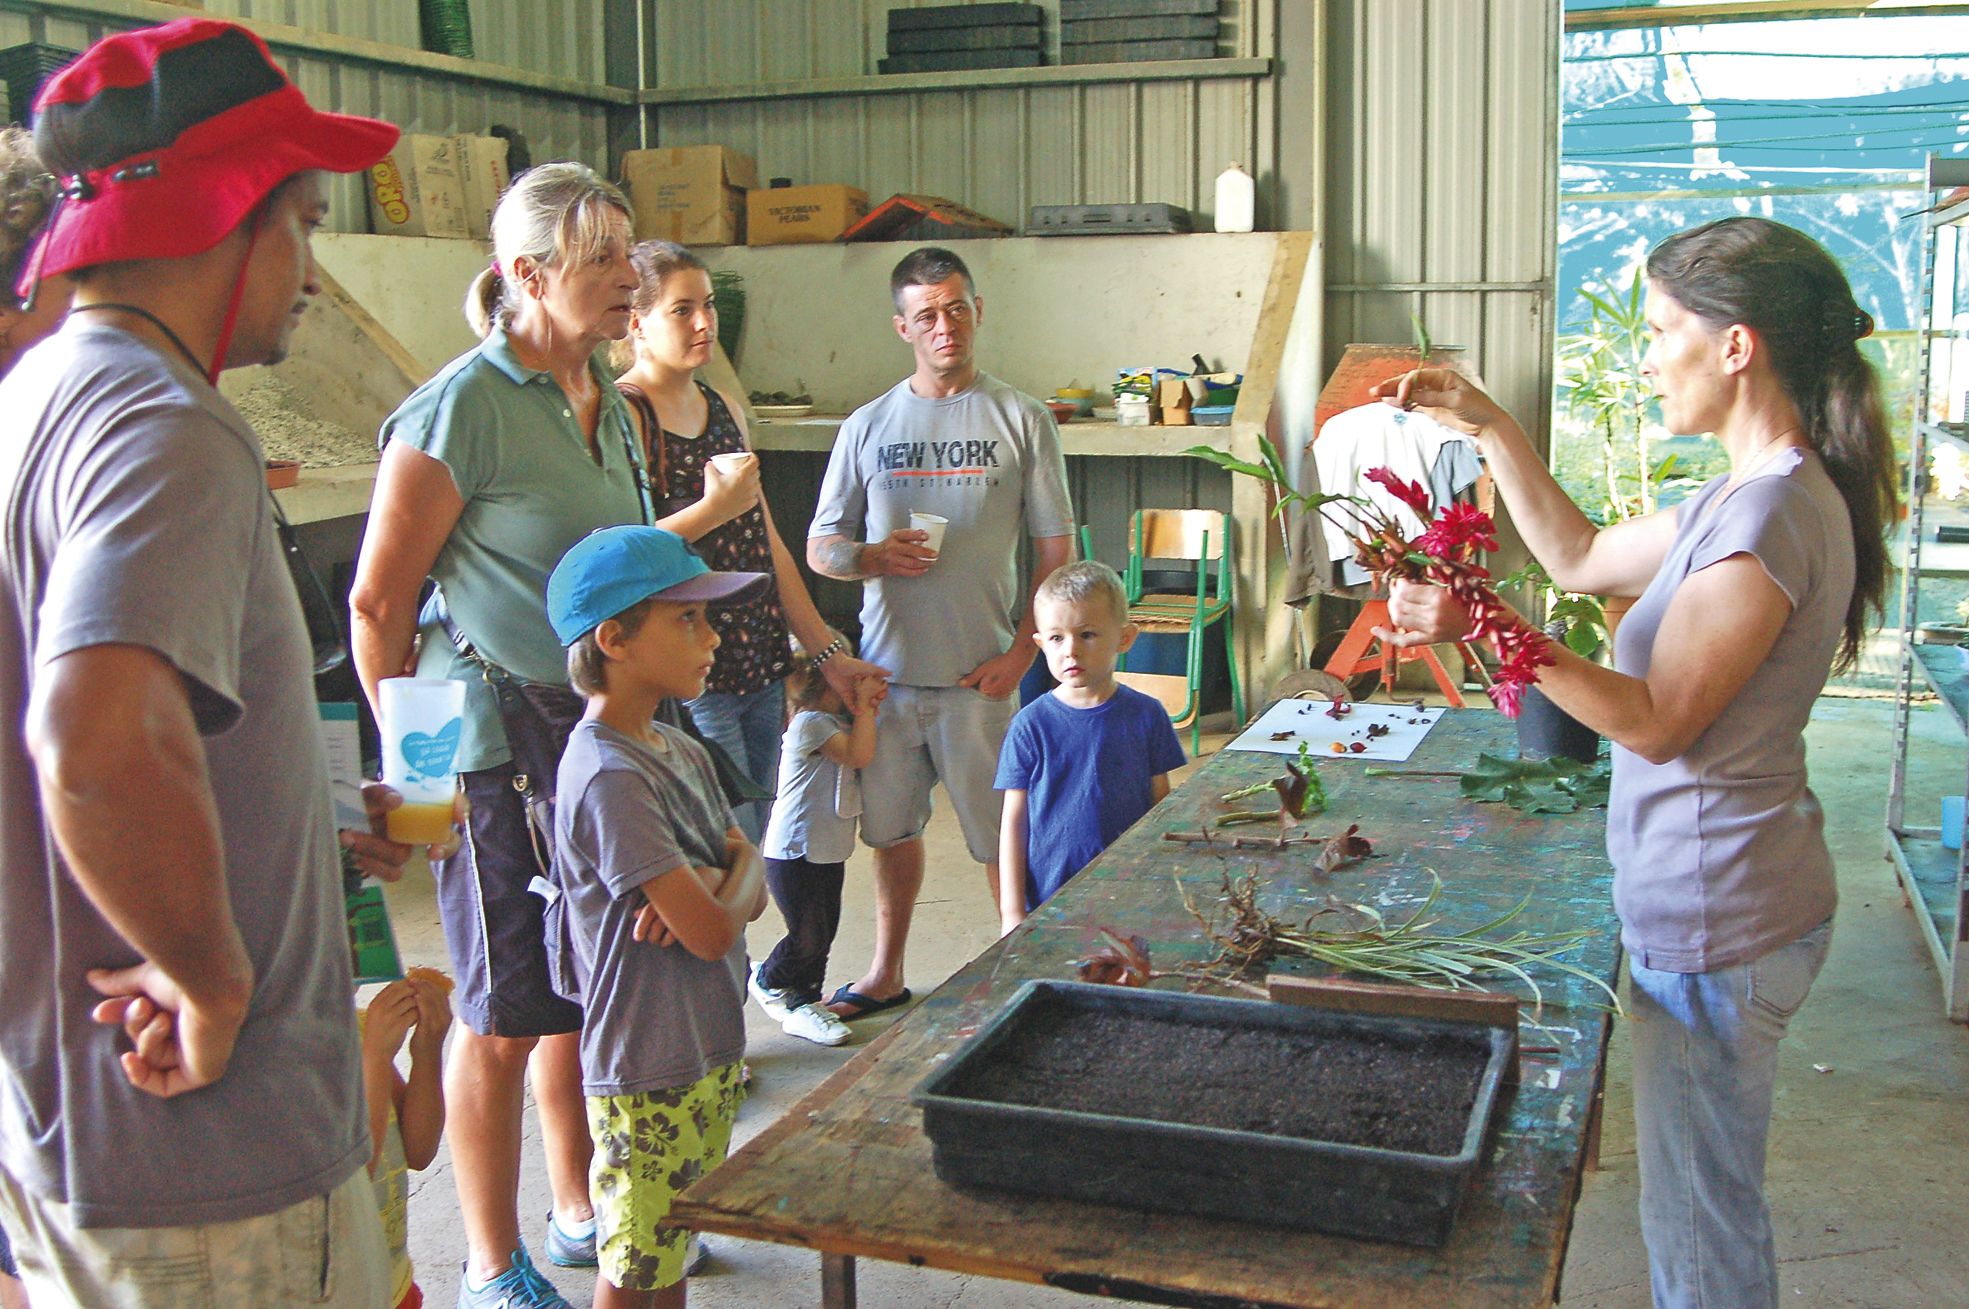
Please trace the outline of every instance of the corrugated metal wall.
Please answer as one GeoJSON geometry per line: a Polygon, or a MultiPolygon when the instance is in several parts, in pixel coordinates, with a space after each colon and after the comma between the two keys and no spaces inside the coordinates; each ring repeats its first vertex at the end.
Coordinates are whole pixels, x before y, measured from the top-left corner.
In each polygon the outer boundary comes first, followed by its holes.
{"type": "MultiPolygon", "coordinates": [[[[755,157],[764,176],[855,184],[877,198],[904,191],[943,195],[1019,227],[1033,204],[1164,201],[1207,214],[1214,208],[1214,178],[1229,162],[1240,161],[1262,178],[1275,169],[1269,88],[1260,79],[1230,78],[824,96],[789,95],[770,100],[651,106],[648,129],[652,145],[725,144],[755,157]]],[[[656,7],[655,50],[658,88],[670,90],[868,76],[885,50],[888,9],[890,0],[662,0],[656,7]]],[[[1221,49],[1226,56],[1269,56],[1275,40],[1275,0],[1224,0],[1221,49]]],[[[1057,43],[1057,22],[1048,19],[1048,40],[1057,43]]]]}
{"type": "Polygon", "coordinates": [[[1419,316],[1435,343],[1465,345],[1494,394],[1515,413],[1541,449],[1549,440],[1553,345],[1560,14],[1552,0],[1331,0],[1327,5],[1327,67],[1322,198],[1327,284],[1325,336],[1329,368],[1349,341],[1413,341],[1412,313],[1419,316]]]}
{"type": "MultiPolygon", "coordinates": [[[[540,91],[453,78],[427,69],[394,68],[372,61],[276,50],[289,74],[315,105],[384,118],[411,132],[482,132],[496,122],[513,126],[525,135],[535,159],[570,158],[608,167],[607,106],[540,91]]],[[[477,55],[482,62],[594,83],[603,82],[603,0],[472,0],[471,11],[477,55]]],[[[419,49],[418,6],[410,0],[206,0],[206,14],[253,19],[334,35],[419,49]]],[[[31,41],[79,50],[104,34],[133,24],[48,8],[0,8],[0,48],[31,41]]],[[[368,219],[359,179],[344,178],[331,191],[331,228],[344,231],[368,231],[368,219]]]]}

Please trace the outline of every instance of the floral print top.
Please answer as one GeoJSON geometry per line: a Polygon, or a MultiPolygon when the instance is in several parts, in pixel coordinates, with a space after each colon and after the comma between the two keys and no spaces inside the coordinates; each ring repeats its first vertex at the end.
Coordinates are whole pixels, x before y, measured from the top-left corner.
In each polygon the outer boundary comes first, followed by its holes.
{"type": "MultiPolygon", "coordinates": [[[[699,380],[709,411],[703,435],[692,438],[664,430],[648,397],[634,386],[617,384],[642,417],[648,439],[647,460],[656,515],[660,519],[694,504],[705,492],[707,463],[714,455],[748,450],[737,424],[719,393],[699,380]]],[[[761,598],[743,604],[710,606],[710,621],[722,640],[706,685],[707,693],[750,694],[764,689],[788,675],[792,666],[789,629],[775,589],[768,587],[761,598]]],[[[774,573],[774,567],[763,504],[756,504],[735,518],[716,527],[692,544],[712,570],[774,573]]]]}

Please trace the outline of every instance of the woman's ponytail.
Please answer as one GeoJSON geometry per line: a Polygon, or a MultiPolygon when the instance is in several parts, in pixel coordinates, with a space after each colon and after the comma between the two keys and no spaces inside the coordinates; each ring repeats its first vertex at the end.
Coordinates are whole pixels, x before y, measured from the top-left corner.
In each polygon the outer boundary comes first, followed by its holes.
{"type": "Polygon", "coordinates": [[[1869,615],[1883,612],[1890,567],[1885,534],[1899,511],[1895,458],[1877,375],[1857,346],[1873,329],[1873,319],[1856,305],[1843,270],[1819,244],[1794,228],[1761,218],[1733,216],[1667,238],[1649,254],[1645,275],[1675,302],[1716,327],[1740,322],[1758,331],[1776,373],[1849,513],[1855,554],[1855,580],[1834,669],[1849,668],[1859,657],[1871,625],[1869,615]]]}

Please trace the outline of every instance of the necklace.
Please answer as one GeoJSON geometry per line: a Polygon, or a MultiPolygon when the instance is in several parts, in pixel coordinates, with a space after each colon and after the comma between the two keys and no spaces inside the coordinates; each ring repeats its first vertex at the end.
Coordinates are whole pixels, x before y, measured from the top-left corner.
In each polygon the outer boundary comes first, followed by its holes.
{"type": "Polygon", "coordinates": [[[1779,431],[1760,445],[1745,462],[1740,471],[1733,471],[1729,479],[1731,485],[1739,484],[1761,465],[1767,452],[1784,439],[1795,434],[1799,434],[1799,429],[1789,428],[1779,431]]]}
{"type": "Polygon", "coordinates": [[[153,312],[140,306],[118,302],[99,302],[72,307],[71,313],[90,311],[119,311],[129,313],[147,321],[161,332],[202,378],[207,374],[206,367],[177,333],[153,312]]]}

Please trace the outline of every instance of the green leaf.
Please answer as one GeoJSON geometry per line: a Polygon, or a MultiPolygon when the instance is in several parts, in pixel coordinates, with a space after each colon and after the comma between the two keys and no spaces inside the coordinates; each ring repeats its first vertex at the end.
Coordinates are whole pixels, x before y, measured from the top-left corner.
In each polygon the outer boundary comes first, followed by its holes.
{"type": "Polygon", "coordinates": [[[1273,481],[1271,470],[1264,466],[1241,460],[1225,451],[1209,446],[1198,445],[1187,448],[1183,454],[1200,459],[1232,472],[1254,477],[1266,481],[1273,481]]]}
{"type": "Polygon", "coordinates": [[[1582,807],[1596,807],[1607,802],[1606,766],[1599,763],[1583,764],[1563,757],[1544,760],[1505,759],[1485,753],[1479,756],[1477,766],[1463,773],[1459,785],[1463,797],[1479,802],[1505,803],[1524,812],[1534,814],[1560,814],[1573,812],[1582,807]]]}
{"type": "Polygon", "coordinates": [[[1271,440],[1260,433],[1258,440],[1261,458],[1269,472],[1270,477],[1280,488],[1291,489],[1290,478],[1280,454],[1271,440]]]}

